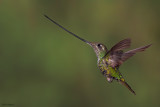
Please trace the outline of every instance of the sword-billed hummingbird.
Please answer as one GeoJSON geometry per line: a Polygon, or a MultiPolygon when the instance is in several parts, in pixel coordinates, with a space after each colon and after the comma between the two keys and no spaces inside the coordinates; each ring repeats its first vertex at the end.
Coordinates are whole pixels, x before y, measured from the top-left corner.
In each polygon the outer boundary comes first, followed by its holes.
{"type": "Polygon", "coordinates": [[[106,78],[108,82],[113,82],[111,81],[116,80],[123,85],[129,89],[132,93],[136,95],[136,94],[132,89],[127,83],[123,77],[119,70],[119,66],[125,61],[132,56],[138,52],[144,51],[147,48],[151,46],[151,44],[141,47],[132,50],[126,51],[128,52],[123,52],[123,49],[129,48],[131,43],[131,39],[128,38],[123,40],[119,42],[115,45],[109,50],[108,50],[104,44],[96,42],[91,42],[84,39],[78,36],[65,28],[50,18],[46,15],[44,15],[45,17],[58,26],[67,32],[84,42],[91,46],[94,50],[98,59],[97,62],[97,64],[102,73],[106,78]]]}

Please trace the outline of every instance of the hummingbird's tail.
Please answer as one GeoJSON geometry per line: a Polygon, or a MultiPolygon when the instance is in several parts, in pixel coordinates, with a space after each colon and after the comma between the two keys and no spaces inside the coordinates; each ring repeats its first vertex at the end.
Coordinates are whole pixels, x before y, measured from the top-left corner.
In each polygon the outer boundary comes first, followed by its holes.
{"type": "Polygon", "coordinates": [[[136,95],[136,94],[128,84],[127,81],[126,83],[124,79],[120,79],[119,82],[127,88],[135,95],[136,95]]]}

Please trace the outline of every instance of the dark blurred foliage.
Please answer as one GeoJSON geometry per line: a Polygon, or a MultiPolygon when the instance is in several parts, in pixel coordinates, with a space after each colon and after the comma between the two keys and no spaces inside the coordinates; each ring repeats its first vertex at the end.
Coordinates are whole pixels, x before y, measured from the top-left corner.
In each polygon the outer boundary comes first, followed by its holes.
{"type": "Polygon", "coordinates": [[[160,55],[160,22],[160,0],[51,0],[0,0],[0,80],[0,106],[27,107],[152,107],[160,107],[160,73],[159,69],[160,59],[158,55],[160,55]],[[134,96],[125,87],[116,82],[108,83],[101,73],[96,64],[97,60],[92,48],[64,31],[46,19],[42,14],[46,14],[79,36],[88,40],[89,41],[95,41],[105,43],[109,49],[116,43],[123,39],[128,38],[132,38],[132,44],[131,48],[135,48],[152,43],[153,45],[144,52],[136,54],[135,56],[131,58],[120,67],[120,70],[128,82],[138,95],[134,96]]]}

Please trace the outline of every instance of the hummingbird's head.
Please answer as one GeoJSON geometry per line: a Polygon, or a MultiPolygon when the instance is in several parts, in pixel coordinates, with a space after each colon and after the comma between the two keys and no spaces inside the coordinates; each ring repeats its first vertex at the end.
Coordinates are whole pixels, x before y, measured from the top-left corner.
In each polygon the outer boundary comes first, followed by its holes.
{"type": "Polygon", "coordinates": [[[107,49],[105,45],[101,43],[93,42],[89,42],[86,44],[88,44],[93,48],[95,52],[97,57],[99,58],[103,58],[106,54],[108,50],[107,49]]]}

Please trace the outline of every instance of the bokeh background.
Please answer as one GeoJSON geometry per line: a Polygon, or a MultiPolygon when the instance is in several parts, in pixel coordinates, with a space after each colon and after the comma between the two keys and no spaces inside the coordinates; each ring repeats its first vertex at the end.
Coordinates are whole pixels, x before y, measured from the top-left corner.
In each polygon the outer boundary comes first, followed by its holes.
{"type": "Polygon", "coordinates": [[[160,107],[160,73],[159,69],[160,59],[159,57],[160,53],[159,45],[160,47],[160,1],[158,0],[0,0],[0,106],[11,107],[152,107],[160,107]],[[52,23],[42,15],[46,14],[74,33],[89,41],[94,41],[104,43],[109,49],[116,43],[123,39],[128,38],[132,38],[132,45],[130,49],[145,45],[152,43],[153,45],[144,52],[137,54],[124,63],[120,68],[121,73],[123,74],[126,80],[137,93],[136,97],[126,89],[126,88],[115,81],[112,84],[108,83],[101,73],[97,66],[97,58],[92,48],[64,31],[52,23]]]}

